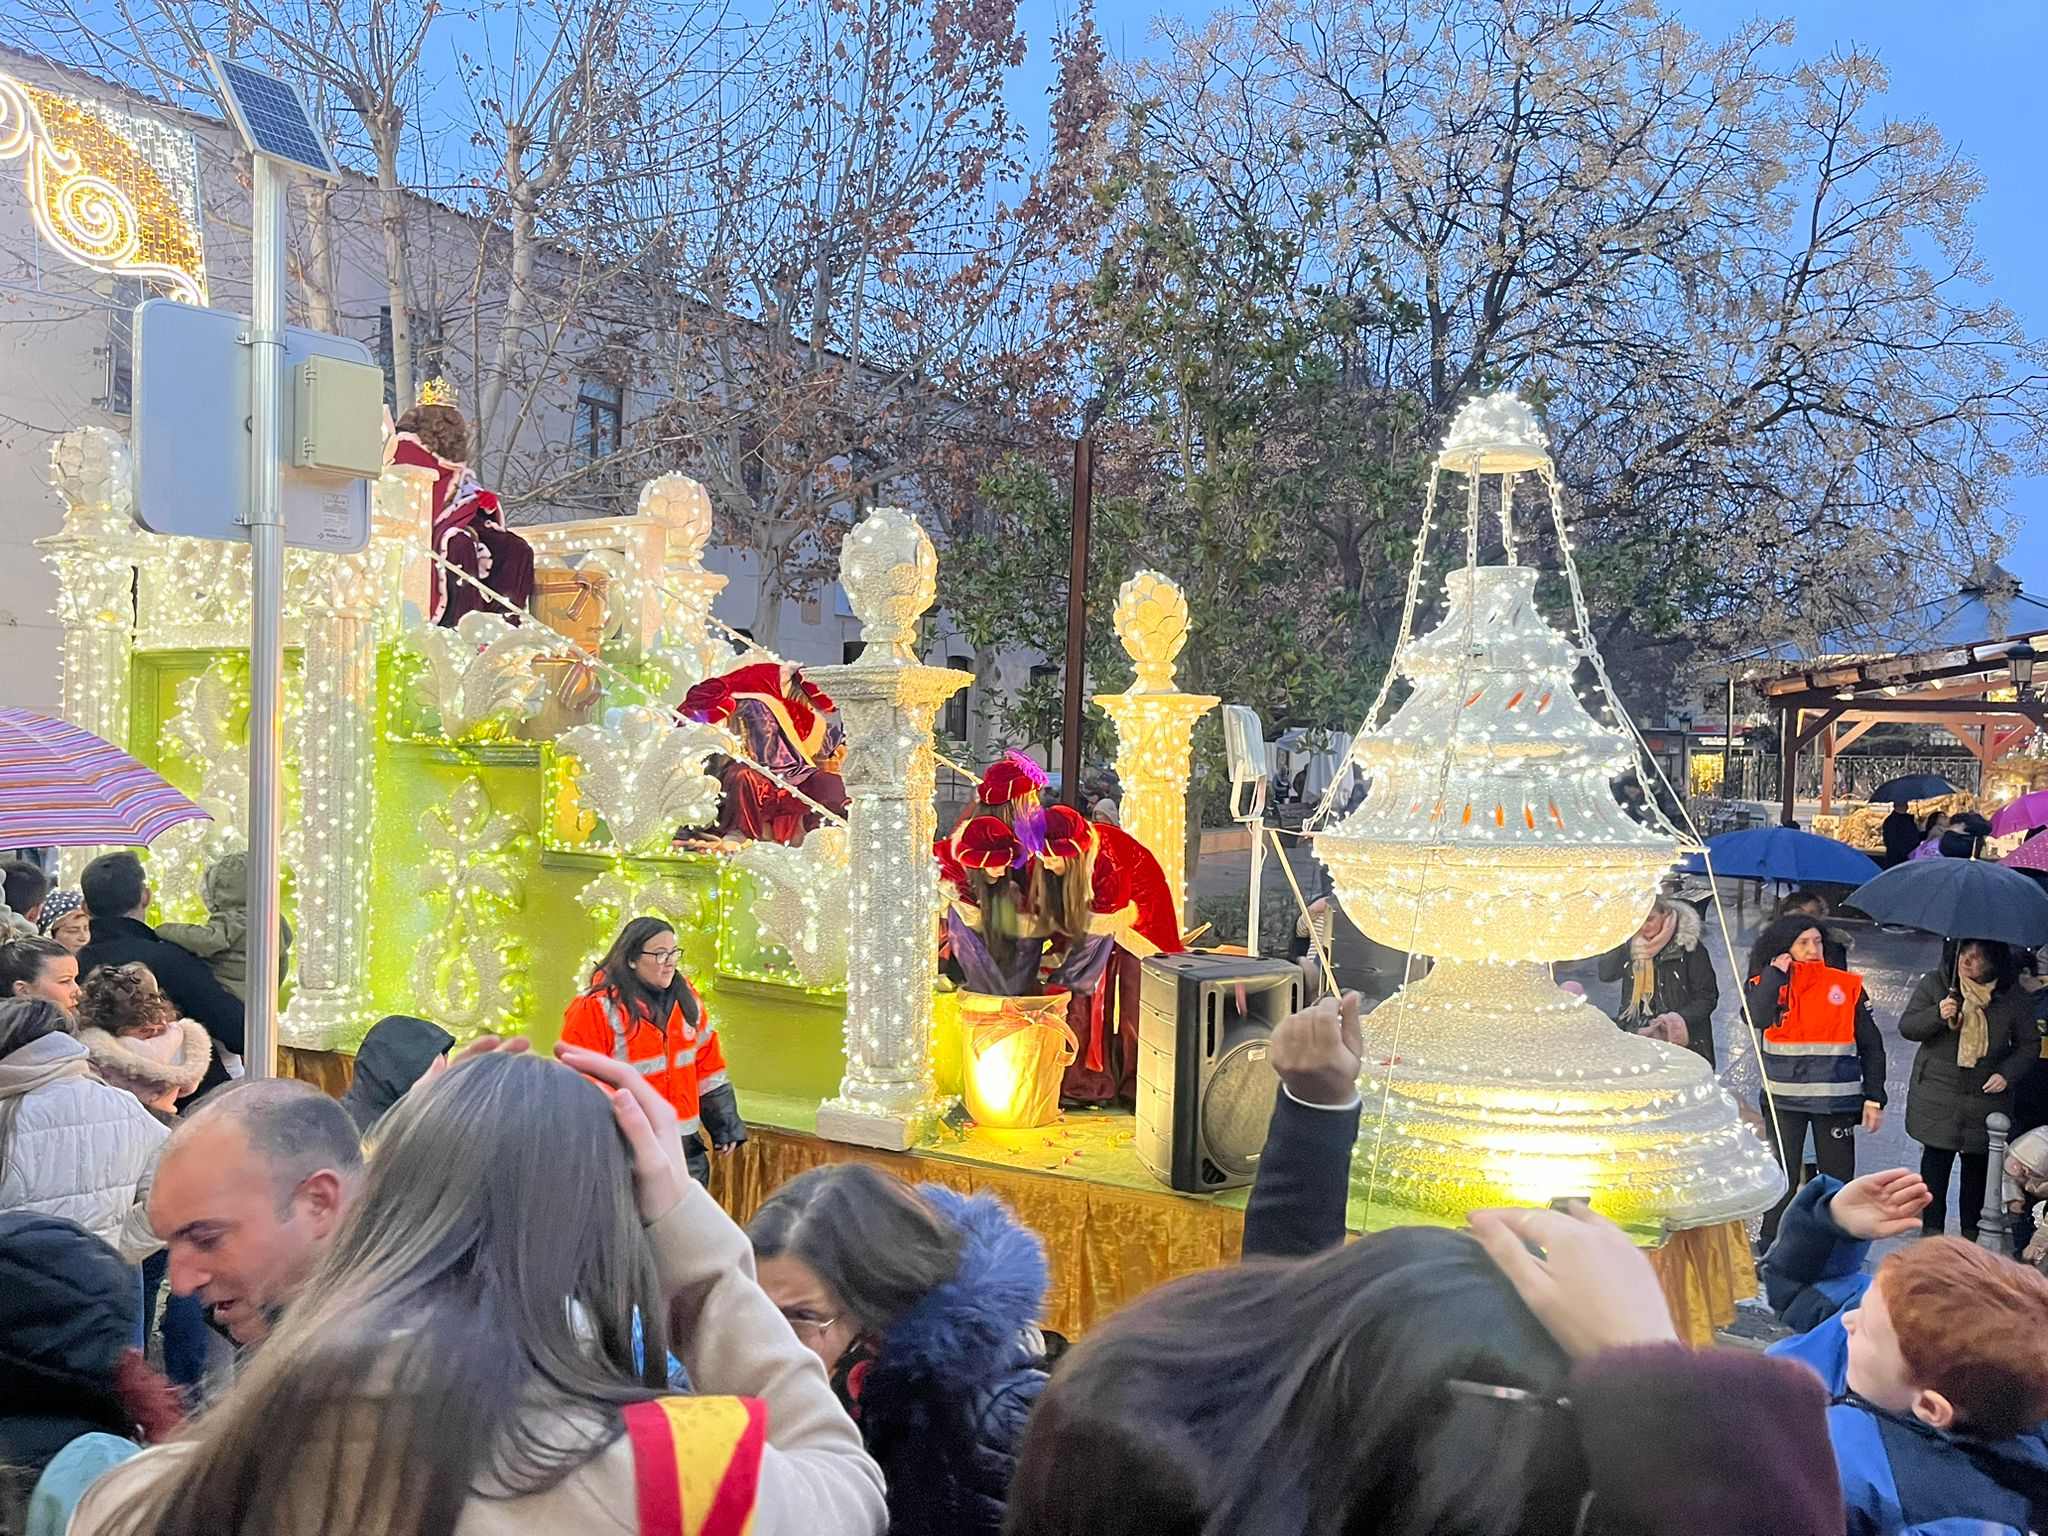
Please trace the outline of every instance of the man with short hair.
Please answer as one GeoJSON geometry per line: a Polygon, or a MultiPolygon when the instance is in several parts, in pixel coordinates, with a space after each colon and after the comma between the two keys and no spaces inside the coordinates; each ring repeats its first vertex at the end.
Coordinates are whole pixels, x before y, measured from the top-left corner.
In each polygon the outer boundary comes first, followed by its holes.
{"type": "Polygon", "coordinates": [[[0,996],[31,997],[48,1000],[69,1014],[75,1015],[80,994],[77,959],[55,939],[36,937],[11,940],[0,945],[0,996]]]}
{"type": "Polygon", "coordinates": [[[43,903],[51,887],[50,877],[39,865],[27,860],[15,858],[0,861],[0,879],[4,879],[4,911],[0,911],[0,937],[33,937],[38,933],[37,921],[43,903]]]}
{"type": "Polygon", "coordinates": [[[77,957],[80,978],[101,967],[140,962],[152,971],[163,993],[182,1015],[199,1023],[212,1036],[216,1047],[210,1064],[189,1104],[230,1080],[222,1059],[222,1050],[240,1055],[245,1048],[243,1004],[215,978],[208,966],[191,953],[159,937],[146,921],[152,894],[140,859],[126,851],[97,857],[82,871],[81,890],[91,922],[91,939],[77,957]]]}
{"type": "Polygon", "coordinates": [[[364,1161],[354,1123],[340,1104],[309,1084],[283,1079],[259,1079],[233,1085],[185,1116],[163,1149],[148,1203],[151,1223],[168,1248],[168,1275],[173,1293],[198,1297],[214,1325],[243,1347],[259,1343],[316,1266],[358,1189],[364,1161]]]}

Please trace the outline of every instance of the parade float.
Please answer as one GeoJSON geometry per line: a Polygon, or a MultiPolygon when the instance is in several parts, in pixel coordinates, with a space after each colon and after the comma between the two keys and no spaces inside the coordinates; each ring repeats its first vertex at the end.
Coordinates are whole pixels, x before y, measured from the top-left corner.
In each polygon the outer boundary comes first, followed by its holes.
{"type": "MultiPolygon", "coordinates": [[[[1017,1132],[978,1127],[962,1115],[959,997],[935,982],[934,715],[971,676],[920,661],[914,642],[934,598],[937,552],[912,516],[882,509],[848,533],[840,578],[867,645],[855,662],[811,672],[844,726],[844,804],[795,845],[678,837],[716,817],[719,762],[746,755],[730,722],[676,713],[697,685],[766,659],[711,616],[723,579],[702,566],[714,519],[702,486],[676,473],[648,481],[633,516],[532,527],[537,620],[480,610],[434,625],[433,474],[399,462],[378,482],[370,547],[348,557],[292,551],[287,574],[286,910],[297,932],[281,1025],[285,1069],[335,1086],[361,1033],[385,1013],[423,1013],[461,1035],[522,1031],[544,1044],[623,920],[643,912],[668,918],[718,1023],[752,1139],[717,1175],[720,1195],[743,1217],[787,1177],[826,1160],[886,1159],[906,1175],[999,1192],[1048,1240],[1056,1264],[1049,1324],[1074,1331],[1145,1286],[1235,1256],[1243,1193],[1196,1198],[1163,1190],[1133,1154],[1131,1116],[1100,1111],[1017,1132]]],[[[1555,991],[1541,962],[1613,944],[1637,923],[1676,844],[1625,824],[1600,778],[1626,749],[1572,697],[1573,650],[1534,613],[1532,570],[1454,573],[1450,615],[1401,653],[1415,693],[1383,731],[1371,720],[1357,750],[1375,786],[1356,816],[1317,839],[1347,908],[1385,941],[1440,957],[1436,976],[1372,1016],[1383,1065],[1368,1072],[1360,1223],[1451,1218],[1477,1201],[1587,1193],[1662,1240],[1662,1227],[1712,1222],[1713,1246],[1670,1240],[1658,1260],[1681,1316],[1696,1335],[1722,1315],[1748,1270],[1728,1218],[1769,1203],[1776,1174],[1712,1081],[1555,991]],[[1511,892],[1510,914],[1478,912],[1486,883],[1511,892]]],[[[247,770],[246,555],[238,546],[148,536],[132,523],[126,447],[110,432],[83,428],[57,441],[51,463],[65,524],[42,545],[60,581],[66,716],[150,763],[210,811],[149,850],[162,918],[195,918],[205,866],[240,844],[247,770]]],[[[1216,700],[1179,692],[1172,663],[1187,635],[1187,605],[1168,580],[1142,571],[1126,584],[1113,618],[1137,673],[1127,692],[1098,700],[1121,732],[1128,823],[1157,853],[1180,900],[1190,732],[1216,700]]]]}

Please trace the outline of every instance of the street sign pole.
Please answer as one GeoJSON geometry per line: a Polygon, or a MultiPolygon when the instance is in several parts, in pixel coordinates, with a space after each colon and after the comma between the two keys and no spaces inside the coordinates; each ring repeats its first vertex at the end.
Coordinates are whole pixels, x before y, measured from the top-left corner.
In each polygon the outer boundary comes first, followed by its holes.
{"type": "Polygon", "coordinates": [[[250,765],[248,812],[248,977],[244,1059],[251,1078],[275,1075],[279,962],[284,537],[282,476],[285,246],[285,172],[268,155],[253,156],[254,184],[250,382],[253,497],[247,511],[252,577],[250,765]]]}

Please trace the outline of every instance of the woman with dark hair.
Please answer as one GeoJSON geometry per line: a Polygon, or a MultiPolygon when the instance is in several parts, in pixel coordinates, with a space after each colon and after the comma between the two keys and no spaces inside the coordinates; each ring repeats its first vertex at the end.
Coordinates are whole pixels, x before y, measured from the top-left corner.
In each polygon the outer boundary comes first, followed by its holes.
{"type": "Polygon", "coordinates": [[[935,1184],[913,1187],[860,1163],[814,1169],[789,1182],[764,1205],[749,1226],[762,1286],[825,1368],[887,1478],[891,1536],[997,1536],[1025,1423],[1045,1383],[1045,1341],[1035,1326],[1048,1284],[1042,1243],[991,1196],[964,1196],[935,1184]]]}
{"type": "Polygon", "coordinates": [[[1849,944],[1841,930],[1828,926],[1826,921],[1831,911],[1828,899],[1816,890],[1800,889],[1785,894],[1776,904],[1771,914],[1773,920],[1786,917],[1806,916],[1819,921],[1823,938],[1823,957],[1829,966],[1838,970],[1848,970],[1849,944]]]}
{"type": "Polygon", "coordinates": [[[1012,1536],[1570,1536],[1583,1531],[1633,1536],[1839,1536],[1842,1508],[1826,1437],[1825,1394],[1806,1368],[1731,1351],[1694,1352],[1680,1345],[1649,1264],[1616,1228],[1592,1218],[1531,1211],[1475,1214],[1473,1236],[1430,1228],[1394,1228],[1311,1259],[1206,1271],[1149,1292],[1102,1324],[1063,1361],[1025,1437],[1006,1528],[1012,1536]]]}
{"type": "Polygon", "coordinates": [[[1919,1044],[1909,1082],[1906,1131],[1922,1147],[1921,1174],[1934,1198],[1921,1217],[1924,1234],[1939,1235],[1945,1228],[1951,1169],[1960,1158],[1959,1216],[1963,1238],[1975,1241],[1986,1190],[1989,1150],[1986,1116],[1994,1112],[2012,1116],[2015,1086],[2039,1055],[2040,1035],[2033,1023],[2031,1000],[2019,986],[2017,960],[2005,944],[1971,938],[1957,948],[1953,976],[1945,966],[1922,977],[1898,1022],[1901,1037],[1919,1044]]]}
{"type": "Polygon", "coordinates": [[[708,1132],[714,1149],[727,1153],[747,1139],[718,1038],[702,1000],[680,968],[681,949],[674,927],[658,917],[642,916],[628,921],[593,975],[590,986],[570,1003],[565,1015],[561,1041],[634,1066],[661,1094],[679,1118],[694,1178],[708,1181],[709,1163],[699,1135],[708,1132]]]}
{"type": "Polygon", "coordinates": [[[361,1188],[308,1285],[193,1436],[137,1457],[96,1484],[79,1507],[72,1536],[316,1536],[535,1536],[602,1531],[710,1530],[706,1510],[754,1536],[879,1536],[886,1516],[879,1474],[815,1366],[752,1279],[744,1236],[687,1173],[674,1112],[633,1068],[569,1046],[557,1055],[604,1090],[531,1055],[487,1054],[450,1068],[407,1096],[385,1121],[361,1188]],[[671,1328],[701,1397],[667,1396],[661,1367],[671,1328]]]}
{"type": "Polygon", "coordinates": [[[1855,1177],[1854,1135],[1859,1127],[1869,1135],[1878,1131],[1887,1099],[1885,1049],[1859,975],[1831,966],[1825,955],[1825,931],[1815,918],[1798,913],[1776,918],[1757,935],[1744,971],[1746,1008],[1760,1039],[1764,1093],[1759,1106],[1774,1153],[1787,1172],[1788,1191],[1764,1218],[1762,1233],[1765,1246],[1775,1239],[1780,1219],[1802,1181],[1799,1175],[1810,1131],[1817,1170],[1846,1183],[1855,1177]]]}

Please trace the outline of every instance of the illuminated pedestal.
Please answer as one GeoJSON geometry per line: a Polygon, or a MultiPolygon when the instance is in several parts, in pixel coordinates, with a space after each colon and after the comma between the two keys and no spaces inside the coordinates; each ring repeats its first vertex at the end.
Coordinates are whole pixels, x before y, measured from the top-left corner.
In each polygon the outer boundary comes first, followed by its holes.
{"type": "Polygon", "coordinates": [[[1705,1225],[1751,1214],[1780,1188],[1777,1167],[1739,1119],[1707,1064],[1698,1056],[1620,1030],[1593,1006],[1555,986],[1541,963],[1496,964],[1444,961],[1366,1019],[1365,1118],[1358,1149],[1356,1181],[1374,1200],[1447,1217],[1487,1205],[1540,1203],[1559,1196],[1586,1195],[1613,1220],[1640,1228],[1705,1225]]]}

